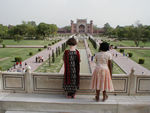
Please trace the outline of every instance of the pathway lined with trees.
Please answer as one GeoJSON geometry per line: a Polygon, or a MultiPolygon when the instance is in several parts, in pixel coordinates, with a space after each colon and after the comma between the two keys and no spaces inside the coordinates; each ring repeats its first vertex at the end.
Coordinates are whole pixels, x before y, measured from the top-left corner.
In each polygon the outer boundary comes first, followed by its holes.
{"type": "Polygon", "coordinates": [[[67,41],[65,40],[61,40],[61,41],[57,43],[54,45],[50,46],[51,49],[45,49],[37,54],[29,58],[22,62],[22,68],[25,68],[25,63],[27,63],[27,65],[31,67],[31,71],[35,71],[40,65],[42,65],[43,62],[39,63],[36,63],[36,57],[39,56],[43,56],[44,61],[48,59],[49,58],[49,54],[52,55],[52,51],[53,49],[55,53],[56,49],[56,47],[60,47],[61,49],[61,45],[67,41]]]}

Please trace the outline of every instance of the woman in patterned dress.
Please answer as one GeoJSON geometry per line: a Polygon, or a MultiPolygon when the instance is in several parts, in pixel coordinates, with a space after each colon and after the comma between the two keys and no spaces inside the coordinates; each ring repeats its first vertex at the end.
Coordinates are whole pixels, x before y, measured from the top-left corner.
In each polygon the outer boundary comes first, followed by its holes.
{"type": "Polygon", "coordinates": [[[101,100],[105,101],[108,97],[106,93],[106,91],[112,91],[114,90],[112,82],[112,64],[111,62],[112,58],[111,54],[107,52],[109,49],[109,44],[105,42],[104,42],[100,44],[99,52],[100,50],[100,52],[96,54],[95,58],[96,60],[96,67],[92,75],[91,88],[95,90],[96,90],[96,95],[95,97],[96,101],[99,101],[100,90],[101,91],[103,92],[103,99],[101,100]]]}
{"type": "Polygon", "coordinates": [[[63,87],[66,93],[67,93],[67,97],[70,98],[75,98],[75,94],[77,89],[79,89],[80,79],[80,74],[79,76],[80,70],[80,54],[78,50],[76,48],[77,43],[75,39],[74,38],[70,38],[67,42],[67,43],[70,47],[70,49],[69,50],[65,50],[63,58],[64,62],[64,76],[63,87]]]}

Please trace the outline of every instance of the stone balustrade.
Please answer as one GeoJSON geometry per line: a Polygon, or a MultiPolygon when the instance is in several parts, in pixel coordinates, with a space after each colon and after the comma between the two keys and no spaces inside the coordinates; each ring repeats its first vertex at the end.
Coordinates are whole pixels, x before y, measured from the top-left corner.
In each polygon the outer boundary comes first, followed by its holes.
{"type": "MultiPolygon", "coordinates": [[[[41,73],[32,73],[29,71],[28,71],[24,73],[16,72],[0,72],[0,80],[1,84],[0,89],[1,92],[9,92],[16,93],[14,92],[21,93],[53,93],[60,94],[64,93],[62,86],[63,82],[63,74],[59,74],[41,73]]],[[[122,74],[114,74],[112,78],[115,91],[110,93],[111,94],[116,94],[120,95],[124,94],[127,95],[131,95],[150,94],[150,85],[149,87],[150,81],[150,75],[134,75],[134,70],[132,70],[130,75],[122,74]]],[[[80,88],[77,93],[80,94],[94,94],[94,90],[93,92],[90,88],[91,74],[81,74],[80,81],[80,88]]]]}

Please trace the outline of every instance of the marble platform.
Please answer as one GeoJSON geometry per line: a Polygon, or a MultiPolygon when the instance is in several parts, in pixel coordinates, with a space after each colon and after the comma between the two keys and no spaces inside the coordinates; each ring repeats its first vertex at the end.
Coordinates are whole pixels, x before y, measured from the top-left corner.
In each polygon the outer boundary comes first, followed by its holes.
{"type": "Polygon", "coordinates": [[[118,96],[110,95],[107,101],[103,102],[102,101],[98,102],[95,102],[94,97],[94,95],[77,95],[75,99],[67,99],[64,95],[44,94],[30,94],[12,93],[1,93],[0,96],[0,113],[150,113],[150,96],[118,96]]]}

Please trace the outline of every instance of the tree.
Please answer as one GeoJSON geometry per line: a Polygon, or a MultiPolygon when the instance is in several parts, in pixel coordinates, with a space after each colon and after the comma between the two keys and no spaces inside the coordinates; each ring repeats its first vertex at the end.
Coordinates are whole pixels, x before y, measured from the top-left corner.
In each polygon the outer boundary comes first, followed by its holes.
{"type": "Polygon", "coordinates": [[[0,24],[0,38],[2,38],[3,39],[8,37],[8,27],[6,26],[2,26],[4,25],[0,24]]]}
{"type": "Polygon", "coordinates": [[[22,36],[17,34],[17,35],[14,36],[14,40],[18,42],[19,43],[22,39],[23,41],[23,37],[22,36]]]}
{"type": "Polygon", "coordinates": [[[104,31],[104,35],[111,36],[113,31],[113,28],[108,24],[110,23],[106,23],[105,25],[104,23],[104,28],[103,28],[105,32],[104,31]]]}
{"type": "Polygon", "coordinates": [[[4,41],[2,40],[4,39],[0,38],[0,44],[4,41]]]}
{"type": "Polygon", "coordinates": [[[56,35],[57,33],[58,28],[57,27],[55,24],[49,24],[49,30],[51,31],[49,31],[52,36],[56,35]]]}
{"type": "Polygon", "coordinates": [[[52,61],[54,64],[55,60],[54,49],[53,51],[52,49],[52,61]]]}

